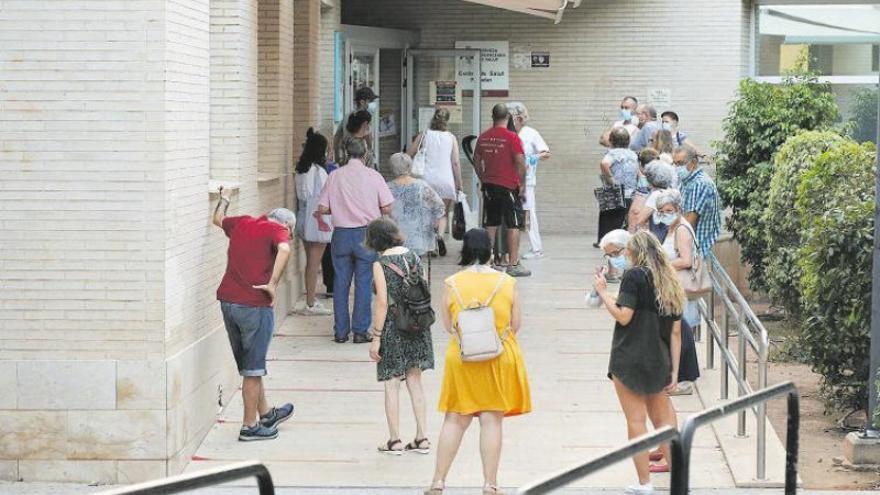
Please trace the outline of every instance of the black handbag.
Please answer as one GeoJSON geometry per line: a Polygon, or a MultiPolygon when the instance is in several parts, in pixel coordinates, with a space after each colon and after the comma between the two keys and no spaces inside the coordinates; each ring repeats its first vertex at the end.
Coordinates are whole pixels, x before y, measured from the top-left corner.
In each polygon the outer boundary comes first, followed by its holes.
{"type": "Polygon", "coordinates": [[[463,205],[461,202],[457,202],[454,208],[452,223],[452,235],[454,240],[463,240],[466,230],[466,223],[463,205]]]}
{"type": "Polygon", "coordinates": [[[625,199],[624,186],[617,184],[607,184],[594,189],[594,193],[599,205],[599,210],[603,212],[605,211],[621,209],[626,207],[625,199]]]}

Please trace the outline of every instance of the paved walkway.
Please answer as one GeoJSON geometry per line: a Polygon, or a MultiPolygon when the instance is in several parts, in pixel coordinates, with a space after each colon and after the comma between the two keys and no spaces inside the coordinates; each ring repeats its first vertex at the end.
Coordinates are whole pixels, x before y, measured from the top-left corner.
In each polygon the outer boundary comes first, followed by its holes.
{"type": "MultiPolygon", "coordinates": [[[[392,457],[378,454],[375,447],[387,438],[383,407],[383,388],[376,382],[374,365],[368,359],[366,345],[332,343],[331,318],[309,318],[294,316],[283,322],[271,347],[267,393],[270,403],[293,401],[297,406],[296,417],[283,425],[277,441],[244,443],[237,442],[242,405],[240,397],[232,400],[186,470],[191,471],[235,461],[258,459],[268,464],[277,485],[291,487],[420,487],[431,481],[435,455],[392,457]]],[[[605,376],[611,339],[612,320],[604,310],[586,308],[582,299],[600,255],[587,236],[547,238],[547,258],[529,263],[535,274],[518,282],[524,300],[524,325],[519,337],[528,367],[533,398],[534,413],[505,421],[505,435],[500,480],[505,487],[516,486],[626,443],[625,422],[611,384],[605,376]]],[[[723,488],[735,485],[711,428],[699,431],[693,452],[692,483],[693,488],[723,488]]],[[[477,444],[478,428],[470,429],[447,482],[453,487],[477,487],[482,483],[477,444]]],[[[627,461],[579,482],[574,488],[616,488],[634,481],[633,466],[627,461]]],[[[435,442],[443,416],[435,411],[442,374],[442,360],[438,360],[436,370],[426,373],[424,382],[429,403],[430,438],[435,442]]],[[[434,260],[432,286],[437,301],[442,279],[456,271],[457,242],[450,244],[450,257],[434,260]]],[[[402,431],[405,442],[415,434],[405,391],[401,395],[402,431]]],[[[674,398],[676,407],[684,415],[704,408],[696,395],[674,398]]],[[[443,357],[448,338],[439,326],[434,329],[435,355],[443,357]]],[[[668,486],[668,475],[656,475],[655,485],[668,486]]]]}

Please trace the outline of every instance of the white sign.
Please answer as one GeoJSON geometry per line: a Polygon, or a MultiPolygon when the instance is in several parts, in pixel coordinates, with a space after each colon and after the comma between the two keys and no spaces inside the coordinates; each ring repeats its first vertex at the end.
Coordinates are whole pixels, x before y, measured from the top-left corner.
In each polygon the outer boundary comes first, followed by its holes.
{"type": "Polygon", "coordinates": [[[648,100],[655,108],[659,113],[669,109],[671,105],[671,90],[667,88],[655,88],[653,89],[649,89],[648,94],[648,100]]]}
{"type": "MultiPolygon", "coordinates": [[[[509,41],[455,41],[455,49],[479,49],[481,53],[481,78],[483,91],[509,91],[509,41]]],[[[474,90],[474,66],[472,57],[456,57],[456,78],[462,90],[474,90]]]]}
{"type": "Polygon", "coordinates": [[[418,118],[418,131],[421,133],[426,131],[429,127],[430,123],[433,118],[436,109],[432,106],[428,107],[419,107],[418,118]]]}

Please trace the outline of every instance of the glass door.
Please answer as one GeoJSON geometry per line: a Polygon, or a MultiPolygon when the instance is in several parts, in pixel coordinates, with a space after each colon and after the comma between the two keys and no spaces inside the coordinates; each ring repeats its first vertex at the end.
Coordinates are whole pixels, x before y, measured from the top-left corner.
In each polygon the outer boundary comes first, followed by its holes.
{"type": "MultiPolygon", "coordinates": [[[[364,87],[369,87],[381,96],[379,91],[380,81],[380,49],[375,47],[348,40],[346,44],[347,73],[344,100],[345,104],[344,111],[345,119],[354,109],[354,96],[357,90],[364,87]]],[[[373,117],[371,125],[373,162],[376,167],[379,163],[379,117],[378,112],[371,112],[373,117]]],[[[375,108],[379,108],[379,102],[377,98],[375,108]]]]}
{"type": "Polygon", "coordinates": [[[455,135],[459,145],[463,187],[472,208],[480,208],[479,183],[469,159],[464,152],[463,142],[470,136],[479,136],[481,130],[481,85],[480,76],[466,82],[462,79],[468,75],[462,73],[480,74],[480,50],[433,50],[411,49],[406,51],[402,83],[405,89],[402,127],[405,140],[408,144],[416,135],[426,129],[436,108],[442,106],[450,111],[449,131],[455,135]],[[465,90],[461,86],[463,82],[469,87],[465,90]]]}

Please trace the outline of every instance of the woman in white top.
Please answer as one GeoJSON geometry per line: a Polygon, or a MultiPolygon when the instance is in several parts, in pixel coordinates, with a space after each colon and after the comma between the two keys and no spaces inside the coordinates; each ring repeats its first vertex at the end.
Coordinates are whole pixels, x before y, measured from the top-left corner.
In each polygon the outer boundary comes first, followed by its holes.
{"type": "Polygon", "coordinates": [[[305,282],[306,298],[297,302],[294,308],[295,313],[311,316],[331,315],[332,311],[316,300],[316,290],[318,270],[327,244],[328,233],[322,233],[318,231],[314,214],[318,203],[317,199],[327,180],[326,162],[331,151],[328,145],[328,140],[321,134],[309,128],[303,150],[296,167],[295,183],[297,204],[297,221],[296,228],[297,236],[302,240],[306,256],[305,282]],[[307,221],[311,226],[306,227],[307,221]]]}
{"type": "Polygon", "coordinates": [[[455,136],[447,130],[450,114],[448,110],[442,107],[436,109],[428,130],[416,136],[408,150],[408,154],[415,159],[419,152],[423,147],[425,156],[425,167],[422,177],[443,200],[446,213],[438,223],[438,250],[441,257],[447,253],[443,237],[448,221],[448,214],[453,210],[458,194],[462,189],[459,147],[455,136]]]}
{"type": "Polygon", "coordinates": [[[536,172],[539,161],[549,159],[551,155],[549,148],[538,131],[526,124],[529,119],[528,110],[522,102],[509,102],[507,106],[513,121],[516,131],[522,142],[526,159],[527,168],[526,177],[526,199],[522,208],[528,212],[528,231],[531,250],[522,257],[526,259],[543,257],[543,247],[538,224],[535,193],[536,187],[536,172]]]}

